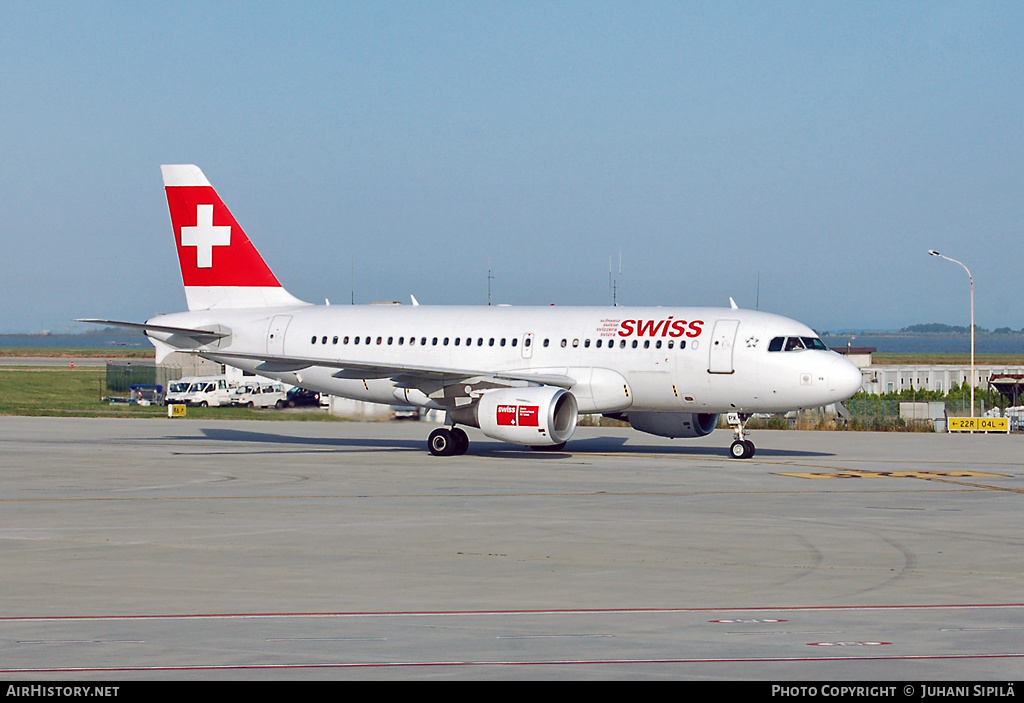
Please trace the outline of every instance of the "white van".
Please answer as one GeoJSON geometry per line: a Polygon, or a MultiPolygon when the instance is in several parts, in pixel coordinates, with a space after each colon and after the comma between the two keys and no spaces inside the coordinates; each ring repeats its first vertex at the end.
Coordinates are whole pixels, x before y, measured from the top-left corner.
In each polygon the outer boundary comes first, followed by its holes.
{"type": "Polygon", "coordinates": [[[231,393],[236,386],[238,382],[229,381],[225,375],[206,377],[196,377],[190,385],[187,391],[179,402],[192,406],[206,407],[227,406],[231,404],[231,393]]]}
{"type": "Polygon", "coordinates": [[[266,408],[275,406],[279,401],[283,401],[286,396],[286,390],[284,384],[265,380],[261,382],[255,381],[248,381],[233,391],[230,402],[233,406],[256,407],[266,408]]]}
{"type": "Polygon", "coordinates": [[[176,380],[172,380],[168,382],[168,389],[164,401],[164,405],[185,404],[184,399],[193,383],[199,380],[199,377],[187,376],[176,380]]]}

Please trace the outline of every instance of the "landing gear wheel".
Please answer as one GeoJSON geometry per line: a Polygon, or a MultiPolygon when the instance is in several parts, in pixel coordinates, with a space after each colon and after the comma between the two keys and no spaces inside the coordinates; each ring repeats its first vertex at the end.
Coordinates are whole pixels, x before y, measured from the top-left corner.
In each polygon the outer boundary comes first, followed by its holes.
{"type": "Polygon", "coordinates": [[[454,447],[453,455],[463,455],[467,452],[469,445],[469,439],[467,433],[460,428],[456,427],[450,430],[454,447]]]}
{"type": "Polygon", "coordinates": [[[753,457],[755,450],[753,443],[748,440],[735,440],[730,447],[730,452],[732,457],[738,459],[747,459],[753,457]]]}
{"type": "Polygon", "coordinates": [[[733,458],[742,459],[748,459],[753,457],[755,453],[755,446],[750,440],[746,439],[746,433],[743,425],[750,416],[749,414],[733,413],[729,413],[726,418],[728,423],[734,432],[734,441],[730,447],[730,453],[733,458]]]}
{"type": "Polygon", "coordinates": [[[431,432],[428,439],[428,447],[431,454],[437,456],[450,456],[454,454],[457,446],[456,441],[453,437],[452,431],[446,428],[439,428],[431,432]]]}

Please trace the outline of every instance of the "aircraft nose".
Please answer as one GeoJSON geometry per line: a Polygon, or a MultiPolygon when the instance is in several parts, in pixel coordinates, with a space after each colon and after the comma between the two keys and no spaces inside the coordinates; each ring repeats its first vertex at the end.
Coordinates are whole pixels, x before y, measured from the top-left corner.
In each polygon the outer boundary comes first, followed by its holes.
{"type": "Polygon", "coordinates": [[[839,398],[846,399],[861,390],[863,381],[861,369],[844,357],[835,358],[829,375],[830,383],[830,390],[834,390],[839,398]]]}

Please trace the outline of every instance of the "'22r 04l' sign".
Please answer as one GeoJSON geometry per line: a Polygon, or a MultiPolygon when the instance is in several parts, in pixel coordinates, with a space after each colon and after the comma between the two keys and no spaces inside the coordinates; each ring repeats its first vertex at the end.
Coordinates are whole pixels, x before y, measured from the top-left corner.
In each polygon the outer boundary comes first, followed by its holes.
{"type": "Polygon", "coordinates": [[[1010,429],[1009,424],[1009,418],[977,417],[949,417],[947,420],[948,432],[961,431],[1000,432],[1008,433],[1010,429]]]}
{"type": "Polygon", "coordinates": [[[496,424],[500,426],[530,426],[535,427],[539,426],[539,406],[535,405],[498,405],[496,409],[496,424]]]}

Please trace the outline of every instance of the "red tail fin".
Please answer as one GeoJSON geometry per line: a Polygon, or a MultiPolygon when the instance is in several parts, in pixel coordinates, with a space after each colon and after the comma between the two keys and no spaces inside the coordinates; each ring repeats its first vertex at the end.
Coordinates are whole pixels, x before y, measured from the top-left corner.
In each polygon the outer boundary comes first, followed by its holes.
{"type": "Polygon", "coordinates": [[[199,168],[193,165],[163,165],[161,167],[189,310],[217,308],[272,307],[304,304],[284,289],[199,168]]]}

